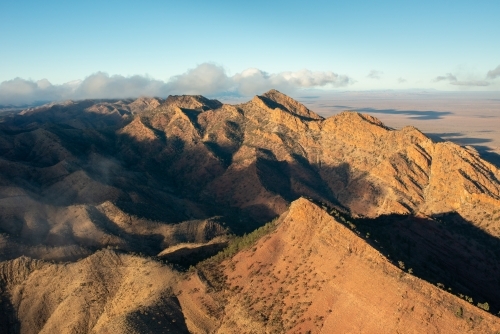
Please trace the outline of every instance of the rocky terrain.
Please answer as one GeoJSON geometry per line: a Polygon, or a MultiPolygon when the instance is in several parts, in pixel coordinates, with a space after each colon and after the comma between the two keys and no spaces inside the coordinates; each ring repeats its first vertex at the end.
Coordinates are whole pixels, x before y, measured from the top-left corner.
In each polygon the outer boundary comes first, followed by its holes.
{"type": "Polygon", "coordinates": [[[496,317],[476,308],[469,303],[408,273],[412,271],[402,265],[398,268],[342,221],[335,211],[328,211],[303,198],[292,203],[288,212],[284,213],[276,223],[275,230],[266,235],[251,247],[230,257],[214,268],[214,262],[203,263],[198,270],[178,285],[179,300],[186,317],[188,328],[195,333],[217,332],[224,333],[354,333],[496,333],[500,328],[500,321],[496,317]]]}
{"type": "Polygon", "coordinates": [[[349,111],[325,119],[289,97],[274,89],[243,104],[229,105],[199,96],[172,96],[162,99],[68,101],[25,110],[0,119],[0,258],[1,328],[7,333],[65,333],[252,332],[420,332],[492,332],[500,330],[498,318],[490,314],[500,312],[500,263],[496,256],[500,250],[500,169],[484,160],[473,148],[432,140],[411,126],[395,131],[369,115],[349,111]],[[281,218],[242,239],[233,236],[250,232],[277,217],[281,218]]]}

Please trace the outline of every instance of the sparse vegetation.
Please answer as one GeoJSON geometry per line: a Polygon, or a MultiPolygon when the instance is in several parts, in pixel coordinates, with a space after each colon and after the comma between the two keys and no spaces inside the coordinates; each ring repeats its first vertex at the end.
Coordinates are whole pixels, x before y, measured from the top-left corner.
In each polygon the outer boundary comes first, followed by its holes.
{"type": "Polygon", "coordinates": [[[488,302],[483,302],[485,303],[478,303],[477,306],[482,309],[486,311],[489,311],[490,309],[488,302]]]}
{"type": "MultiPolygon", "coordinates": [[[[276,220],[272,220],[274,221],[269,222],[250,233],[242,236],[234,236],[229,242],[228,246],[214,256],[206,260],[210,262],[219,262],[223,260],[231,257],[240,251],[246,249],[250,248],[257,240],[273,231],[276,226],[276,220]]],[[[257,250],[255,248],[253,251],[257,250]]]]}

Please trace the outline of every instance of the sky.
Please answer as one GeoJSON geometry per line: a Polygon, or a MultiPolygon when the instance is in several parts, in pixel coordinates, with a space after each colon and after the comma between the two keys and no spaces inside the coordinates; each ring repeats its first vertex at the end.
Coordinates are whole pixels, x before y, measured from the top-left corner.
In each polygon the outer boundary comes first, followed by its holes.
{"type": "Polygon", "coordinates": [[[312,89],[353,91],[415,89],[434,89],[444,91],[500,91],[500,1],[427,0],[413,1],[313,1],[171,1],[113,1],[32,1],[0,1],[0,105],[30,103],[37,101],[88,98],[117,98],[145,95],[191,94],[249,96],[274,88],[290,93],[312,89]]]}

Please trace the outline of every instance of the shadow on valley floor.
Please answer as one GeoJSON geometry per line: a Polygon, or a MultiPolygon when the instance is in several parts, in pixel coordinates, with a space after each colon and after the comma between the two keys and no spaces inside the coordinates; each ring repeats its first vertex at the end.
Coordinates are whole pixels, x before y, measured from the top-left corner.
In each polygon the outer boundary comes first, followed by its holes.
{"type": "Polygon", "coordinates": [[[491,163],[500,168],[500,154],[493,151],[491,147],[478,144],[483,144],[492,142],[493,140],[487,138],[483,138],[465,137],[465,133],[455,132],[450,133],[424,133],[434,141],[437,142],[449,141],[462,146],[471,146],[475,148],[483,159],[491,163]]]}
{"type": "Polygon", "coordinates": [[[480,154],[483,159],[493,164],[494,165],[498,168],[500,168],[500,154],[493,151],[492,151],[490,147],[478,145],[474,145],[474,147],[480,154]]]}
{"type": "Polygon", "coordinates": [[[500,240],[481,230],[466,220],[457,213],[452,212],[430,218],[396,215],[382,216],[375,219],[361,219],[353,220],[357,232],[370,244],[403,270],[434,284],[446,291],[467,300],[475,305],[488,303],[490,312],[497,315],[500,310],[500,240]]]}
{"type": "Polygon", "coordinates": [[[450,141],[462,146],[479,144],[484,143],[492,142],[492,140],[487,138],[463,137],[466,135],[462,133],[454,132],[456,133],[424,133],[435,142],[450,141]]]}
{"type": "Polygon", "coordinates": [[[378,109],[369,107],[357,108],[349,106],[335,105],[329,107],[340,109],[344,109],[350,111],[355,111],[365,113],[381,114],[402,115],[408,115],[411,119],[424,120],[430,120],[441,119],[445,116],[453,114],[454,113],[446,111],[418,110],[408,110],[386,109],[378,109]]]}

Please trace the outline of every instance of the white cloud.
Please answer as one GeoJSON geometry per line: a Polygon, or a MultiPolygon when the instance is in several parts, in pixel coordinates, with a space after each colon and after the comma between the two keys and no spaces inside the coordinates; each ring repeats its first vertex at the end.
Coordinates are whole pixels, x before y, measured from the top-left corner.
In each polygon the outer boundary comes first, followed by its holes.
{"type": "Polygon", "coordinates": [[[379,80],[381,77],[383,73],[383,72],[375,70],[371,70],[367,76],[367,77],[371,79],[375,79],[379,80]]]}
{"type": "Polygon", "coordinates": [[[399,76],[398,81],[399,84],[405,83],[408,81],[404,78],[400,77],[399,76]]]}
{"type": "Polygon", "coordinates": [[[271,74],[254,68],[245,70],[241,73],[234,75],[231,79],[234,86],[234,90],[243,95],[251,95],[266,91],[273,88],[288,92],[301,88],[320,87],[328,85],[335,87],[342,87],[352,83],[352,79],[347,76],[338,74],[331,72],[314,72],[307,70],[303,70],[295,72],[283,72],[275,74],[271,74]]]}
{"type": "Polygon", "coordinates": [[[186,73],[172,77],[163,89],[170,94],[206,94],[210,95],[215,94],[229,90],[231,87],[231,82],[223,67],[208,63],[203,63],[195,68],[187,71],[186,73]]]}
{"type": "Polygon", "coordinates": [[[189,94],[220,95],[225,94],[252,95],[262,93],[272,88],[289,92],[303,88],[331,86],[332,87],[342,87],[354,82],[350,77],[332,72],[315,72],[307,70],[292,72],[284,72],[271,74],[258,69],[251,68],[229,77],[223,67],[209,63],[204,63],[180,75],[174,76],[167,81],[156,80],[145,76],[137,76],[126,77],[119,75],[109,75],[103,72],[94,73],[83,80],[78,80],[59,85],[52,85],[48,80],[44,79],[37,82],[18,78],[0,83],[0,105],[11,104],[15,105],[28,104],[40,101],[53,101],[71,99],[106,98],[131,98],[141,96],[154,96],[165,97],[170,94],[189,94]]]}
{"type": "Polygon", "coordinates": [[[67,97],[74,99],[97,98],[127,98],[145,95],[154,96],[160,96],[165,85],[164,82],[146,77],[137,75],[129,77],[118,75],[109,76],[108,74],[101,72],[97,72],[84,79],[76,88],[71,96],[67,97]]]}
{"type": "Polygon", "coordinates": [[[481,87],[493,85],[495,84],[494,79],[500,76],[500,65],[494,69],[487,72],[485,79],[478,79],[478,75],[469,74],[469,80],[459,80],[455,74],[449,73],[443,76],[439,76],[433,79],[432,82],[448,81],[449,84],[459,86],[476,86],[481,87]]]}
{"type": "Polygon", "coordinates": [[[27,104],[40,101],[48,101],[59,100],[69,93],[69,87],[63,85],[59,86],[55,86],[45,79],[36,82],[19,78],[13,79],[0,83],[0,104],[7,104],[18,105],[27,104]]]}
{"type": "Polygon", "coordinates": [[[433,82],[448,81],[452,82],[456,82],[457,80],[456,76],[455,76],[450,73],[448,73],[444,76],[439,76],[434,79],[433,82]]]}
{"type": "Polygon", "coordinates": [[[351,81],[349,77],[341,75],[331,72],[313,72],[305,69],[300,71],[294,72],[283,72],[277,76],[281,76],[290,83],[299,87],[307,87],[324,86],[330,84],[336,87],[347,86],[351,81]]]}
{"type": "Polygon", "coordinates": [[[500,65],[498,65],[495,69],[488,71],[487,76],[488,79],[497,79],[495,78],[500,77],[500,65]]]}
{"type": "Polygon", "coordinates": [[[233,83],[233,89],[239,92],[243,95],[252,95],[256,91],[266,91],[270,89],[274,84],[278,90],[280,89],[286,91],[288,87],[287,81],[278,75],[273,76],[268,73],[255,68],[251,68],[235,75],[231,78],[233,83]]]}
{"type": "Polygon", "coordinates": [[[444,76],[439,76],[434,79],[433,82],[448,81],[449,84],[459,86],[488,86],[491,84],[487,81],[483,80],[458,80],[456,76],[450,73],[448,73],[444,76]]]}

